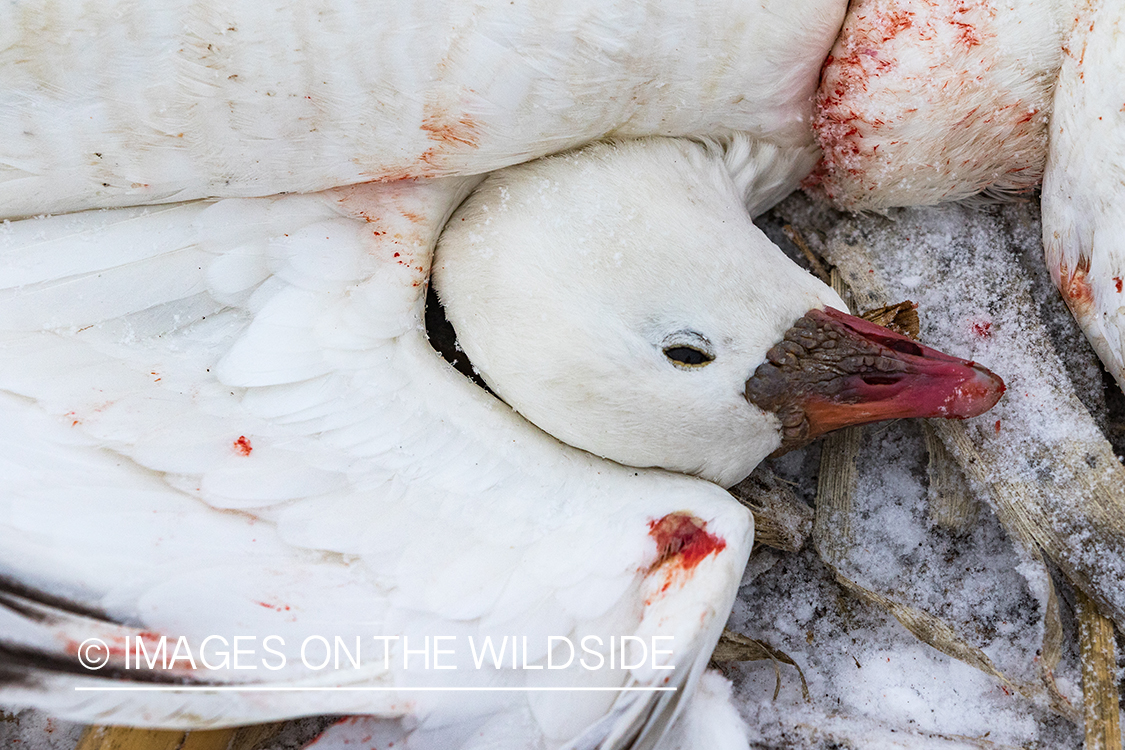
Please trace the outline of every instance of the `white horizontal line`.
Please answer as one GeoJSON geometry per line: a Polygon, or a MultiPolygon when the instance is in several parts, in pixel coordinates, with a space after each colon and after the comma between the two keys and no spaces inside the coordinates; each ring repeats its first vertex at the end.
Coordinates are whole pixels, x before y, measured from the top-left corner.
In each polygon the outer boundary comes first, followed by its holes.
{"type": "Polygon", "coordinates": [[[232,686],[228,685],[212,686],[129,686],[75,686],[74,691],[93,692],[307,692],[311,691],[318,692],[565,692],[588,691],[617,692],[650,692],[677,691],[676,687],[464,687],[334,687],[330,686],[316,687],[281,686],[232,686]]]}

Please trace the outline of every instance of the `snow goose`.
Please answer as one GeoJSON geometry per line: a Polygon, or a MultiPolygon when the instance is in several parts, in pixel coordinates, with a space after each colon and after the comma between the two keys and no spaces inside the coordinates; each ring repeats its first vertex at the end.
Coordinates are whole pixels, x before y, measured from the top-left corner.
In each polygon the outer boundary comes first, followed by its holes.
{"type": "Polygon", "coordinates": [[[1048,267],[1065,300],[1109,372],[1125,389],[1125,314],[1122,281],[1125,276],[1125,105],[1125,87],[1120,78],[1125,66],[1125,9],[1115,2],[1085,4],[1075,16],[1073,32],[1067,43],[1054,100],[1050,134],[1050,148],[1042,194],[1043,237],[1048,267]]]}
{"type": "MultiPolygon", "coordinates": [[[[737,138],[726,144],[660,139],[605,144],[496,173],[478,186],[464,178],[357,186],[318,193],[101,211],[11,222],[0,235],[0,407],[2,700],[85,721],[177,727],[221,726],[317,713],[361,713],[413,747],[619,745],[643,734],[655,741],[673,724],[719,731],[705,722],[677,722],[726,619],[752,542],[752,518],[723,490],[769,453],[844,424],[898,416],[973,416],[995,404],[1003,386],[993,374],[845,314],[838,296],[786,259],[751,222],[746,209],[791,166],[782,149],[737,138]],[[460,375],[428,345],[422,321],[432,253],[441,231],[436,282],[465,349],[488,383],[513,409],[460,375]]],[[[715,706],[722,687],[708,689],[708,715],[737,719],[715,706]]]]}
{"type": "Polygon", "coordinates": [[[725,135],[737,130],[804,153],[810,169],[816,158],[809,123],[819,68],[840,27],[846,0],[698,0],[535,2],[428,0],[406,3],[389,0],[308,4],[299,0],[135,3],[128,0],[47,0],[0,9],[0,218],[211,197],[242,197],[313,191],[373,180],[482,173],[612,135],[725,135]]]}

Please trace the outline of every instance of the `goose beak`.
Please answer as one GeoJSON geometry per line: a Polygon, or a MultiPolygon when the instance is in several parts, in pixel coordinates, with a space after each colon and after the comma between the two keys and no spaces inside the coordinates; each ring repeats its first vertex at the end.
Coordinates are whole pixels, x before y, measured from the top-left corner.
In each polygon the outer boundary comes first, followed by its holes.
{"type": "Polygon", "coordinates": [[[973,362],[941,353],[881,326],[830,308],[811,311],[798,320],[745,383],[746,400],[778,416],[782,424],[782,444],[775,455],[794,449],[826,433],[847,426],[906,417],[969,418],[983,413],[995,405],[1005,390],[1004,382],[991,371],[973,362]]]}

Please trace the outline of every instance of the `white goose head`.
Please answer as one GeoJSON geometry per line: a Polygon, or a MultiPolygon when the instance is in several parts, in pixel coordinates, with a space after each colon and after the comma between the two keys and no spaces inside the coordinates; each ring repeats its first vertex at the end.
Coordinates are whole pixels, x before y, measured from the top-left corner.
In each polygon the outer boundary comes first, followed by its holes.
{"type": "Polygon", "coordinates": [[[433,280],[465,352],[488,385],[526,418],[564,442],[628,465],[660,467],[697,475],[728,487],[746,476],[765,456],[844,425],[903,416],[973,416],[992,406],[1003,391],[999,379],[977,365],[936,353],[887,330],[848,316],[840,296],[789,260],[751,221],[746,193],[761,194],[778,157],[773,147],[729,148],[677,139],[653,139],[603,144],[498,172],[484,182],[451,218],[439,241],[433,280]]]}

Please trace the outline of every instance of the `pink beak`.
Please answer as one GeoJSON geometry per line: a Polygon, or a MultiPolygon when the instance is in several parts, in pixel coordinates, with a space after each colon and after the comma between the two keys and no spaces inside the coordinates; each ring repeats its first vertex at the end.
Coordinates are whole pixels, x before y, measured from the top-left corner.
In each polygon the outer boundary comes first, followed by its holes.
{"type": "Polygon", "coordinates": [[[796,448],[819,436],[842,427],[905,417],[965,418],[980,415],[995,405],[1005,390],[1004,382],[991,371],[973,362],[941,353],[881,326],[830,308],[811,311],[801,318],[767,354],[767,359],[745,383],[746,400],[778,415],[783,427],[783,442],[778,454],[796,448]]]}

